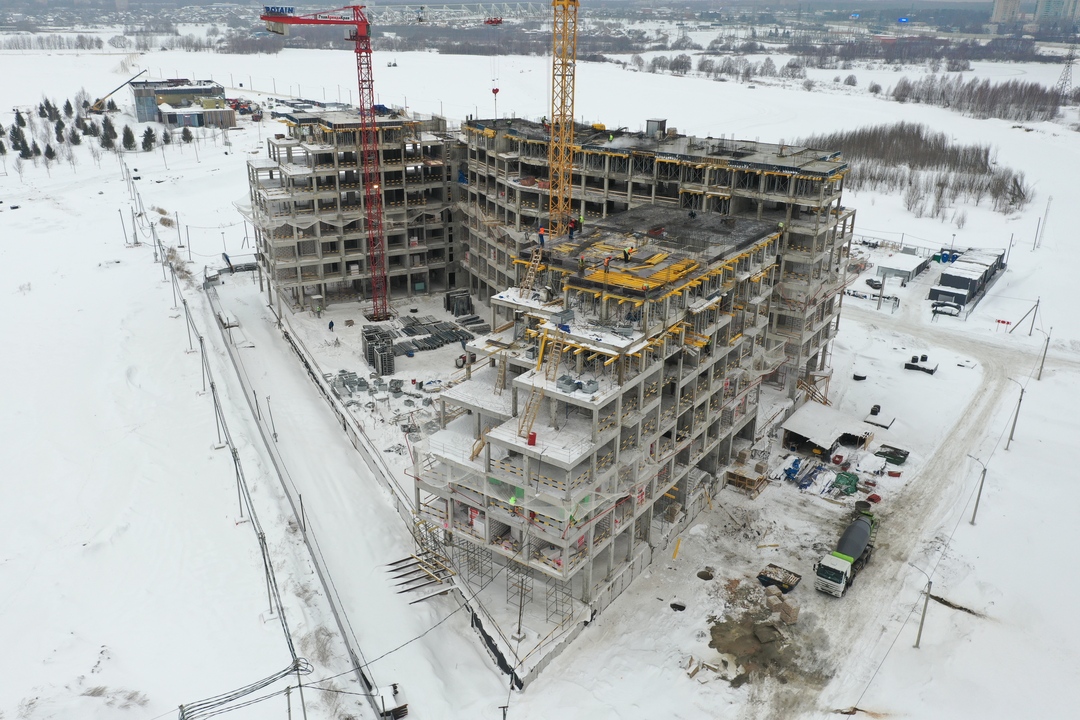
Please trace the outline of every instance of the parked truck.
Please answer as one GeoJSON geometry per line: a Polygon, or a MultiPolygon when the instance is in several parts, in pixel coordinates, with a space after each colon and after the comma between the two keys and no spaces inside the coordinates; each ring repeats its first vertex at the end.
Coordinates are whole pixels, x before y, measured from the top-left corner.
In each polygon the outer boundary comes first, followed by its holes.
{"type": "Polygon", "coordinates": [[[839,539],[835,550],[814,565],[816,589],[841,598],[845,591],[853,582],[854,578],[863,568],[868,561],[874,548],[877,529],[877,518],[870,512],[861,510],[839,539]]]}

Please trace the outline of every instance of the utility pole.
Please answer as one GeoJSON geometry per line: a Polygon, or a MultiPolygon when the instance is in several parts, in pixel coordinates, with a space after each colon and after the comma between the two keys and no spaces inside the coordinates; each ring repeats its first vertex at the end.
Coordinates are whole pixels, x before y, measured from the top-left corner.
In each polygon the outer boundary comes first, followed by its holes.
{"type": "Polygon", "coordinates": [[[1005,449],[1007,451],[1013,438],[1024,393],[1024,387],[1018,381],[1014,380],[1013,381],[1020,385],[1021,391],[1014,417],[1009,437],[1006,444],[1005,449]]]}
{"type": "Polygon", "coordinates": [[[969,454],[968,457],[978,462],[982,467],[977,496],[976,501],[970,523],[971,525],[975,525],[975,520],[980,501],[987,469],[984,463],[980,460],[969,454]]]}
{"type": "Polygon", "coordinates": [[[929,578],[926,586],[924,603],[916,640],[914,647],[917,649],[920,647],[921,637],[924,625],[927,609],[932,587],[932,582],[929,578]]]}
{"type": "Polygon", "coordinates": [[[1041,380],[1041,377],[1047,353],[1051,335],[1052,331],[1052,325],[1049,333],[1046,333],[1046,338],[1037,376],[1037,380],[1041,380]]]}
{"type": "Polygon", "coordinates": [[[1034,324],[1038,311],[1041,300],[1041,298],[1037,298],[1036,306],[1032,314],[1031,323],[1029,330],[1029,336],[1031,336],[1034,328],[1034,324]]]}

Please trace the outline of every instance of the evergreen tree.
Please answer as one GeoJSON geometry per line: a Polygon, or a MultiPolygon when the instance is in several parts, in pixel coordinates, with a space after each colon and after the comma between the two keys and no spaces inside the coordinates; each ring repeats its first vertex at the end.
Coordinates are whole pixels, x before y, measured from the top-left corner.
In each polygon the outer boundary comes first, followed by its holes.
{"type": "Polygon", "coordinates": [[[65,133],[64,135],[65,125],[62,119],[57,119],[55,126],[55,134],[58,143],[64,142],[65,133]]]}
{"type": "Polygon", "coordinates": [[[42,152],[36,141],[33,141],[31,148],[31,152],[33,156],[38,157],[36,156],[41,156],[42,152]]]}
{"type": "Polygon", "coordinates": [[[71,128],[68,136],[69,142],[73,145],[81,145],[81,136],[79,132],[75,128],[71,128]]]}
{"type": "Polygon", "coordinates": [[[46,159],[50,161],[55,160],[56,154],[51,145],[47,143],[44,151],[44,155],[46,159]]]}
{"type": "Polygon", "coordinates": [[[129,126],[125,125],[122,135],[122,145],[125,150],[133,150],[136,146],[136,140],[133,132],[129,126]]]}
{"type": "Polygon", "coordinates": [[[44,118],[48,118],[48,113],[44,103],[40,103],[38,107],[38,113],[39,117],[44,118]]]}
{"type": "Polygon", "coordinates": [[[19,150],[19,157],[25,160],[32,159],[33,154],[30,148],[23,142],[19,150]]]}
{"type": "Polygon", "coordinates": [[[65,100],[65,103],[63,107],[64,114],[70,119],[74,114],[74,109],[72,104],[70,100],[65,100]]]}
{"type": "Polygon", "coordinates": [[[7,149],[5,145],[1,139],[0,142],[0,156],[5,156],[7,153],[7,149]]]}
{"type": "Polygon", "coordinates": [[[6,131],[2,124],[0,124],[0,136],[2,136],[6,131]]]}
{"type": "Polygon", "coordinates": [[[115,102],[111,99],[107,102],[106,109],[110,112],[115,112],[119,110],[115,102]]]}
{"type": "Polygon", "coordinates": [[[15,119],[17,126],[21,128],[26,126],[26,120],[19,111],[16,111],[15,119]]]}
{"type": "Polygon", "coordinates": [[[85,135],[89,135],[93,137],[97,137],[101,135],[101,128],[95,123],[91,120],[85,124],[84,133],[85,135]]]}
{"type": "Polygon", "coordinates": [[[167,128],[162,131],[161,142],[164,146],[172,143],[172,137],[171,133],[168,128],[167,128]]]}
{"type": "Polygon", "coordinates": [[[59,120],[60,116],[59,109],[48,100],[46,99],[44,103],[48,119],[52,122],[59,120]]]}
{"type": "Polygon", "coordinates": [[[141,143],[143,151],[150,151],[155,147],[156,141],[156,134],[152,128],[147,127],[142,137],[142,143],[141,143]]]}
{"type": "Polygon", "coordinates": [[[184,127],[181,134],[181,138],[184,143],[191,143],[193,140],[193,136],[189,127],[184,127]]]}
{"type": "Polygon", "coordinates": [[[108,133],[102,132],[100,138],[100,144],[103,149],[111,150],[115,148],[115,145],[112,137],[108,133]]]}
{"type": "Polygon", "coordinates": [[[117,132],[114,125],[109,117],[103,115],[101,127],[102,135],[107,135],[111,140],[115,140],[118,136],[117,132]]]}

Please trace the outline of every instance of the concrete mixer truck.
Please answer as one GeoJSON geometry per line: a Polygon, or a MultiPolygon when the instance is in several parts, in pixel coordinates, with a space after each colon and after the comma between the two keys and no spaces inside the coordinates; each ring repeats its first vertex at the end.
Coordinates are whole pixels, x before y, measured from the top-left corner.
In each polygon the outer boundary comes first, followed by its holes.
{"type": "Polygon", "coordinates": [[[814,565],[815,589],[841,598],[845,591],[853,582],[855,576],[867,563],[873,551],[877,530],[877,519],[872,513],[862,510],[855,518],[841,536],[834,551],[827,555],[814,565]]]}

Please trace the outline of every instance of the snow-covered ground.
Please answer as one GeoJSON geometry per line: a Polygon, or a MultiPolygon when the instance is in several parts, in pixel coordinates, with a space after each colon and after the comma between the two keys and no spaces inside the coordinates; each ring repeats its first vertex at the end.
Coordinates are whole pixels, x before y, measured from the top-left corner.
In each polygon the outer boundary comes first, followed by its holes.
{"type": "MultiPolygon", "coordinates": [[[[707,672],[690,679],[684,671],[688,655],[710,660],[709,623],[754,600],[752,575],[767,561],[804,573],[841,531],[844,509],[778,482],[755,501],[726,491],[683,537],[678,556],[664,555],[525,691],[511,693],[449,596],[408,606],[380,567],[410,552],[405,527],[275,329],[249,276],[237,276],[218,289],[225,312],[240,323],[231,339],[260,401],[268,395],[279,438],[274,452],[305,499],[305,514],[370,673],[377,683],[402,682],[415,717],[494,717],[509,702],[511,716],[631,717],[674,716],[816,717],[844,707],[927,718],[1068,716],[1080,626],[1061,603],[1077,584],[1068,576],[1068,524],[1054,510],[1080,501],[1068,464],[1075,419],[1080,324],[1070,314],[1072,269],[1079,261],[1065,211],[1080,201],[1074,175],[1080,140],[1065,121],[1027,125],[967,119],[945,109],[892,103],[862,91],[879,69],[855,69],[857,88],[746,85],[648,74],[582,62],[578,71],[577,111],[585,119],[638,130],[649,117],[665,117],[682,132],[772,141],[907,118],[996,148],[998,161],[1025,172],[1037,195],[1026,209],[1008,217],[970,207],[964,229],[905,213],[899,197],[849,191],[844,203],[858,208],[857,233],[933,246],[1003,247],[1015,236],[1010,269],[967,321],[931,316],[924,296],[938,269],[901,289],[900,310],[847,296],[834,354],[833,405],[860,418],[876,403],[898,420],[879,436],[913,450],[900,478],[884,480],[879,553],[849,595],[839,601],[799,586],[802,616],[789,633],[798,657],[789,676],[734,687],[707,672]],[[932,576],[934,594],[972,613],[930,602],[919,650],[914,645],[926,572],[932,576]],[[899,369],[915,353],[929,355],[941,368],[933,377],[899,369]],[[1034,327],[1007,332],[1033,304],[1041,301],[1034,327]],[[988,467],[975,526],[969,524],[981,467],[988,467]],[[1042,380],[1033,380],[1045,336],[1054,327],[1042,380]],[[1004,450],[1021,390],[1025,389],[1010,450],[1004,450]],[[1039,248],[1030,249],[1051,195],[1039,248]]],[[[7,154],[0,179],[0,331],[5,336],[3,406],[6,521],[0,533],[0,634],[8,643],[0,668],[0,711],[7,717],[149,718],[272,675],[291,661],[279,621],[269,616],[258,543],[238,512],[236,480],[229,449],[218,449],[212,405],[177,305],[148,244],[130,248],[131,197],[116,157],[107,153],[97,165],[86,145],[76,150],[76,165],[27,166],[20,178],[7,154]]],[[[317,684],[348,669],[340,637],[263,441],[202,290],[184,285],[268,541],[297,651],[315,664],[305,700],[315,717],[368,716],[348,676],[317,684]]],[[[61,102],[82,87],[100,95],[144,67],[154,76],[215,77],[237,94],[252,91],[346,100],[356,78],[347,52],[287,51],[278,55],[5,53],[0,124],[11,125],[10,106],[35,107],[43,93],[61,102]]],[[[247,198],[245,160],[277,126],[269,120],[223,137],[124,157],[150,219],[158,206],[186,229],[157,228],[198,276],[226,250],[233,258],[252,252],[233,202],[247,198]]],[[[544,58],[474,58],[398,52],[395,69],[374,64],[380,102],[456,117],[491,114],[492,73],[499,87],[499,115],[546,115],[549,68],[544,58]]],[[[323,319],[290,318],[328,373],[347,365],[327,339],[323,319]]],[[[1052,83],[1047,66],[977,65],[975,76],[1024,73],[1052,83]]],[[[421,353],[398,376],[452,373],[421,353]]],[[[381,450],[403,441],[401,431],[365,420],[381,450]]],[[[286,712],[284,697],[239,712],[253,717],[286,712]]]]}

